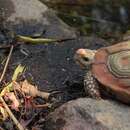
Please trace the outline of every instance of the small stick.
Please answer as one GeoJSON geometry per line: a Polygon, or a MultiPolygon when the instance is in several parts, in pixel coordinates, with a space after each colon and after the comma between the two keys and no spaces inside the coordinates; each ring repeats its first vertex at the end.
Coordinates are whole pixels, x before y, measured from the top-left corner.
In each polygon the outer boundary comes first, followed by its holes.
{"type": "Polygon", "coordinates": [[[2,81],[6,71],[8,66],[9,61],[11,57],[11,56],[14,46],[12,45],[10,49],[10,51],[5,64],[2,74],[0,78],[0,84],[1,82],[2,81]]]}

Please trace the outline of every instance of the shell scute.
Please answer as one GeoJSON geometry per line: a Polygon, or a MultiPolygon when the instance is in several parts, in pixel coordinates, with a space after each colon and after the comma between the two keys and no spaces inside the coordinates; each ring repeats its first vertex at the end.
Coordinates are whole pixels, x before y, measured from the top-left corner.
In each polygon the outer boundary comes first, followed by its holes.
{"type": "Polygon", "coordinates": [[[95,55],[94,63],[92,65],[92,72],[94,76],[99,82],[103,84],[103,86],[109,89],[113,92],[114,92],[115,96],[124,102],[130,102],[130,42],[127,41],[127,42],[117,44],[112,46],[99,49],[95,55]]]}

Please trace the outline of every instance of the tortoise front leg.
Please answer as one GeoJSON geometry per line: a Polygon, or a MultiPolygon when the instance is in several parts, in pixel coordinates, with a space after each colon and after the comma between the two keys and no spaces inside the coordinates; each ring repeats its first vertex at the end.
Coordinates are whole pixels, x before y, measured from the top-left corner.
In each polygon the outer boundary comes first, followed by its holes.
{"type": "Polygon", "coordinates": [[[84,85],[85,93],[89,96],[95,99],[101,99],[101,97],[98,84],[96,80],[93,76],[91,71],[88,71],[85,76],[84,79],[84,85]]]}

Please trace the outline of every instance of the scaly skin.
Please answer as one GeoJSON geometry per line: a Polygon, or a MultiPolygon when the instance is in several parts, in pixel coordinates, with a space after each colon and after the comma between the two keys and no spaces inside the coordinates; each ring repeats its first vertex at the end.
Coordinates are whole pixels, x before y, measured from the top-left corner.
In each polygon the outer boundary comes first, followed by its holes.
{"type": "Polygon", "coordinates": [[[97,99],[101,99],[100,91],[99,90],[99,86],[96,80],[93,76],[91,72],[92,71],[88,71],[84,77],[84,88],[87,95],[92,98],[97,99]]]}
{"type": "Polygon", "coordinates": [[[91,64],[93,61],[94,55],[95,57],[95,52],[96,52],[95,50],[83,49],[79,49],[78,51],[77,49],[75,56],[74,55],[75,60],[77,63],[78,64],[83,68],[87,68],[90,70],[85,74],[84,79],[84,87],[86,94],[87,95],[92,98],[97,99],[101,99],[101,97],[98,84],[96,79],[94,78],[90,69],[91,69],[91,64]]]}

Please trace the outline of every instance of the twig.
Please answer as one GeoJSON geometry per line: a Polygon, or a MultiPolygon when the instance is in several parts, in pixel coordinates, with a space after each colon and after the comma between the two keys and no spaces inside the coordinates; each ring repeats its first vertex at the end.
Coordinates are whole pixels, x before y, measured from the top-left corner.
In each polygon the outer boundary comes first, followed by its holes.
{"type": "Polygon", "coordinates": [[[2,74],[0,78],[0,84],[1,82],[2,81],[6,71],[8,66],[9,61],[11,57],[11,56],[14,46],[12,45],[10,49],[10,51],[5,64],[2,74]]]}
{"type": "Polygon", "coordinates": [[[8,113],[11,118],[14,122],[16,126],[17,126],[19,130],[25,130],[21,124],[20,124],[11,111],[8,106],[5,102],[3,98],[0,96],[0,100],[8,113]]]}

